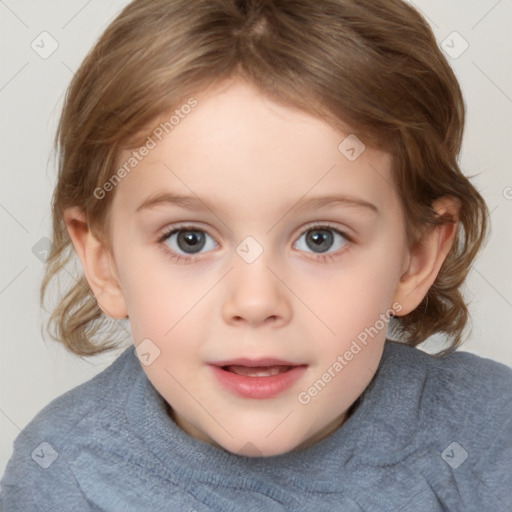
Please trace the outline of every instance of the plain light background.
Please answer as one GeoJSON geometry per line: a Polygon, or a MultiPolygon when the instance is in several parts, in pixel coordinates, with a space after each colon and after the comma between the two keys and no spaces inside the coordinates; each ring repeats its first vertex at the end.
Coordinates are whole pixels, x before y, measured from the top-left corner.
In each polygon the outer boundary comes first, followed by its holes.
{"type": "MultiPolygon", "coordinates": [[[[0,221],[2,240],[0,258],[0,476],[12,451],[12,441],[40,409],[60,394],[89,379],[110,364],[120,351],[86,360],[71,355],[51,340],[43,341],[40,330],[42,317],[38,300],[46,238],[50,236],[50,201],[56,174],[51,148],[65,90],[87,51],[127,1],[123,0],[55,0],[43,2],[32,0],[0,0],[1,45],[2,65],[0,69],[1,143],[0,221]]],[[[510,264],[512,249],[512,193],[511,152],[512,136],[512,46],[510,27],[512,23],[512,0],[415,0],[414,4],[429,21],[461,83],[467,107],[467,121],[461,165],[468,176],[477,175],[473,181],[486,200],[491,212],[492,232],[486,247],[473,267],[466,286],[473,322],[472,334],[462,349],[512,366],[512,282],[510,264]]],[[[423,344],[425,350],[435,350],[440,337],[423,344]]]]}

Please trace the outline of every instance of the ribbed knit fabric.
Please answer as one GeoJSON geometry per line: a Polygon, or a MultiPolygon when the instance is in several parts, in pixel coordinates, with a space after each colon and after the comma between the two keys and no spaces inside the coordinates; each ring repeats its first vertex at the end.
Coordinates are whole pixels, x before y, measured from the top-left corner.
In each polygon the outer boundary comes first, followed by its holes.
{"type": "Polygon", "coordinates": [[[253,511],[330,512],[430,512],[437,511],[512,512],[512,370],[502,364],[459,351],[438,360],[417,349],[387,341],[378,372],[352,416],[334,433],[308,449],[271,457],[253,458],[235,455],[195,439],[180,429],[166,413],[164,401],[148,380],[132,348],[125,351],[110,367],[84,384],[64,394],[46,406],[18,436],[2,482],[2,512],[82,512],[91,511],[120,512],[249,512],[253,511]]]}

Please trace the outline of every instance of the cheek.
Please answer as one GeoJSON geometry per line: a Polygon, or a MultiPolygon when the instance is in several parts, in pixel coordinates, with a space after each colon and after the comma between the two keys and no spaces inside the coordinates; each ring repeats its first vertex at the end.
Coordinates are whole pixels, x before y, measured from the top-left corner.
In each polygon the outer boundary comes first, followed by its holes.
{"type": "Polygon", "coordinates": [[[128,257],[124,258],[119,267],[119,275],[131,325],[135,344],[146,338],[153,339],[157,342],[167,343],[190,312],[196,308],[202,297],[211,286],[210,281],[214,282],[212,277],[203,276],[198,272],[184,266],[177,272],[176,267],[157,251],[133,251],[128,257]]]}
{"type": "MultiPolygon", "coordinates": [[[[200,369],[202,362],[200,354],[202,342],[205,338],[205,327],[209,322],[206,317],[210,314],[207,308],[207,301],[201,301],[201,297],[209,290],[203,280],[182,275],[183,273],[172,271],[170,265],[156,264],[153,260],[153,265],[144,268],[152,268],[151,272],[134,272],[130,270],[129,278],[125,283],[124,290],[135,347],[143,342],[154,360],[149,365],[142,367],[152,383],[167,400],[175,405],[181,400],[183,386],[196,397],[201,397],[203,392],[199,386],[199,381],[192,377],[195,371],[200,369]]],[[[132,263],[143,267],[143,259],[135,258],[132,263]]]]}
{"type": "Polygon", "coordinates": [[[383,251],[358,259],[356,264],[347,269],[341,267],[328,278],[323,279],[323,293],[318,292],[321,288],[317,280],[316,293],[308,295],[308,303],[328,327],[320,331],[322,327],[320,323],[318,332],[325,332],[316,342],[315,354],[316,358],[315,370],[303,391],[301,404],[307,403],[307,409],[313,416],[333,421],[340,410],[346,410],[362,392],[372,379],[381,358],[390,319],[389,309],[392,304],[394,288],[399,277],[399,261],[396,253],[386,252],[382,246],[383,251]]]}
{"type": "MultiPolygon", "coordinates": [[[[360,250],[338,264],[333,264],[331,269],[305,277],[302,281],[297,281],[296,288],[300,297],[304,297],[307,306],[323,320],[326,334],[345,340],[353,339],[362,331],[373,326],[379,319],[381,314],[385,314],[391,306],[395,290],[400,278],[400,248],[380,243],[380,247],[365,251],[360,250]]],[[[382,327],[380,321],[377,326],[382,327]]]]}

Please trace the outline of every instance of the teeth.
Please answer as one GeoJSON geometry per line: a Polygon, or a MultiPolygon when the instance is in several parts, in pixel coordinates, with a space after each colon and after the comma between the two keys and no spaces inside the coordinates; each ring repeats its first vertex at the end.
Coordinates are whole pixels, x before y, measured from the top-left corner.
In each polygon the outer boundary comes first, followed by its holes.
{"type": "Polygon", "coordinates": [[[252,377],[265,377],[277,375],[285,372],[292,368],[291,367],[282,365],[280,366],[273,366],[251,367],[232,365],[224,368],[228,371],[240,375],[252,377]]]}

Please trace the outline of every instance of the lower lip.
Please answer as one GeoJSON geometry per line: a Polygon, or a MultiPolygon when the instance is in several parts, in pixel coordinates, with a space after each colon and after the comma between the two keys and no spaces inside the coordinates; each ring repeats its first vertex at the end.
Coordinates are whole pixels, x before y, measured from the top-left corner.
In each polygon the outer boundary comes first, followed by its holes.
{"type": "Polygon", "coordinates": [[[305,372],[307,366],[297,366],[285,372],[276,375],[265,377],[254,377],[239,375],[225,370],[219,367],[211,365],[214,374],[221,384],[236,395],[248,398],[259,399],[265,399],[272,398],[289,389],[305,372]]]}

